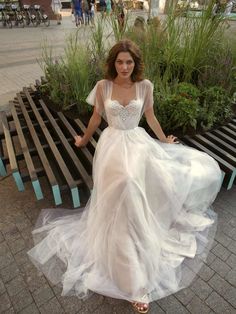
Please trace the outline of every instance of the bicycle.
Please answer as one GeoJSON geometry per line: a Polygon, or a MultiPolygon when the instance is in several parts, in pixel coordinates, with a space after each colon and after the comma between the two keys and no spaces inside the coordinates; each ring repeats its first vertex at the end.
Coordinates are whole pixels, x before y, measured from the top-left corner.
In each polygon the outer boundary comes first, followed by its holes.
{"type": "Polygon", "coordinates": [[[36,15],[34,14],[32,14],[32,7],[29,5],[23,5],[24,18],[26,22],[26,25],[29,26],[31,22],[35,28],[37,26],[36,19],[36,15]]]}
{"type": "Polygon", "coordinates": [[[4,27],[8,26],[6,27],[12,28],[12,22],[10,18],[10,15],[6,12],[6,8],[4,4],[0,4],[0,8],[1,18],[2,24],[4,27]]]}
{"type": "Polygon", "coordinates": [[[22,28],[26,27],[25,26],[23,13],[22,15],[17,6],[18,5],[12,4],[11,6],[11,9],[13,13],[13,18],[15,22],[15,26],[21,25],[22,28]]]}
{"type": "Polygon", "coordinates": [[[42,10],[40,5],[34,5],[34,8],[36,17],[36,21],[37,25],[40,25],[42,23],[46,26],[48,27],[50,25],[50,21],[46,13],[45,15],[42,10]]]}

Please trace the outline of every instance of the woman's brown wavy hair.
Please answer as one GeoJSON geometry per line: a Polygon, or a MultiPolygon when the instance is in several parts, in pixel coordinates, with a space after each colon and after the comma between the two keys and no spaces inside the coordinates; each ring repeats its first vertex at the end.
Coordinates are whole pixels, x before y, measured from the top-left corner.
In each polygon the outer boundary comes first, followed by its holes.
{"type": "Polygon", "coordinates": [[[106,61],[106,67],[105,78],[110,80],[114,80],[117,76],[117,72],[115,66],[115,62],[117,57],[120,52],[129,52],[133,59],[135,64],[134,69],[131,75],[131,79],[134,83],[135,82],[143,80],[144,64],[142,58],[141,52],[139,48],[135,43],[130,40],[126,39],[124,39],[115,44],[110,50],[106,61]]]}

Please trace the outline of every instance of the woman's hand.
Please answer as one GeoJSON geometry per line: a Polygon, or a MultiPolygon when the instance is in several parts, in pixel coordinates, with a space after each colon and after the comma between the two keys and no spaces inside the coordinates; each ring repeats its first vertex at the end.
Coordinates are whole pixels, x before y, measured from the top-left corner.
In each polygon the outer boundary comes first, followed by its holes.
{"type": "Polygon", "coordinates": [[[174,144],[178,144],[179,142],[175,140],[178,138],[172,135],[170,135],[166,137],[166,139],[165,143],[174,144]]]}
{"type": "Polygon", "coordinates": [[[76,147],[83,147],[87,145],[87,142],[84,141],[83,137],[77,135],[73,138],[75,139],[75,143],[74,143],[76,147]]]}

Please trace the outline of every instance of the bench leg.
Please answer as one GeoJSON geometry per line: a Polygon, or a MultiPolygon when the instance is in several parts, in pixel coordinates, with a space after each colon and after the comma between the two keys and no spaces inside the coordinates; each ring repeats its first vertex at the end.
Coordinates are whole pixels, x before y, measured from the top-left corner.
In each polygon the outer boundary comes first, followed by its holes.
{"type": "Polygon", "coordinates": [[[74,208],[79,207],[80,205],[80,201],[79,192],[77,187],[73,188],[72,187],[71,191],[73,203],[74,208]]]}
{"type": "Polygon", "coordinates": [[[229,181],[227,186],[227,190],[231,189],[235,179],[236,175],[236,169],[235,169],[232,174],[229,181]]]}
{"type": "Polygon", "coordinates": [[[63,203],[62,202],[59,186],[58,185],[54,185],[53,187],[52,185],[52,190],[54,198],[55,204],[55,205],[59,205],[63,203]]]}
{"type": "Polygon", "coordinates": [[[36,181],[32,181],[32,183],[34,190],[37,200],[39,200],[43,199],[43,196],[41,188],[39,181],[40,180],[34,180],[36,181]]]}
{"type": "Polygon", "coordinates": [[[15,172],[13,172],[13,176],[16,184],[19,191],[23,191],[25,190],[23,182],[19,172],[17,171],[15,172]]]}
{"type": "Polygon", "coordinates": [[[7,174],[6,169],[3,162],[1,158],[0,159],[0,176],[6,176],[7,174]]]}
{"type": "Polygon", "coordinates": [[[222,177],[221,180],[221,187],[222,187],[224,180],[225,176],[225,172],[221,170],[222,177]]]}

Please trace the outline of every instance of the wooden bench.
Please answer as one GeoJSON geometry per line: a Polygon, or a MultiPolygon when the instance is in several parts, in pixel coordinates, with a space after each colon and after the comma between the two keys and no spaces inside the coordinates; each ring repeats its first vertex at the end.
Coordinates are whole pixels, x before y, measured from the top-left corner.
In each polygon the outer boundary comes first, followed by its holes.
{"type": "MultiPolygon", "coordinates": [[[[38,99],[36,89],[31,86],[31,88],[24,88],[22,92],[17,94],[16,98],[10,102],[11,113],[8,117],[5,112],[1,112],[0,117],[0,175],[3,176],[7,175],[7,166],[9,163],[9,168],[8,172],[12,173],[19,191],[24,191],[24,182],[31,181],[37,200],[43,199],[43,192],[40,183],[39,177],[46,176],[52,191],[56,206],[62,203],[61,191],[65,189],[69,189],[71,194],[72,202],[74,207],[80,207],[80,197],[79,188],[90,192],[93,186],[92,177],[92,165],[93,155],[96,145],[96,141],[93,137],[86,148],[77,149],[74,145],[74,136],[83,132],[87,126],[79,119],[70,122],[62,112],[57,113],[50,111],[42,99],[38,99]],[[19,166],[21,159],[25,161],[26,167],[19,166]],[[13,142],[17,141],[18,145],[13,142]]],[[[101,130],[97,129],[97,138],[100,134],[101,130]]]]}
{"type": "MultiPolygon", "coordinates": [[[[35,87],[31,86],[18,93],[13,101],[10,102],[10,116],[4,112],[0,112],[0,175],[5,177],[8,173],[12,174],[19,191],[24,191],[24,182],[31,181],[34,192],[37,200],[43,199],[43,191],[40,182],[40,177],[46,177],[52,192],[56,206],[62,204],[62,198],[61,191],[66,189],[70,191],[72,202],[74,207],[80,207],[80,190],[89,192],[93,189],[92,174],[92,168],[93,156],[99,136],[101,135],[101,130],[97,129],[96,133],[87,146],[79,149],[74,146],[74,138],[75,134],[80,134],[84,132],[86,128],[85,124],[79,119],[70,120],[61,112],[56,113],[50,110],[44,102],[39,96],[35,87]],[[22,167],[22,160],[24,164],[22,167]]],[[[234,117],[228,124],[217,129],[204,134],[191,137],[186,136],[181,139],[182,143],[189,145],[205,152],[214,158],[219,164],[223,173],[223,185],[229,190],[235,182],[236,170],[236,120],[234,117]]]]}
{"type": "Polygon", "coordinates": [[[182,138],[182,142],[188,145],[207,153],[217,161],[219,165],[223,172],[223,185],[229,190],[235,182],[236,172],[236,118],[233,118],[227,125],[219,127],[220,128],[205,133],[201,135],[196,135],[192,137],[186,136],[182,138]]]}

